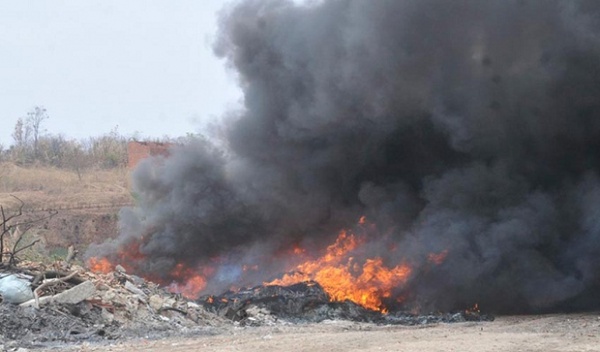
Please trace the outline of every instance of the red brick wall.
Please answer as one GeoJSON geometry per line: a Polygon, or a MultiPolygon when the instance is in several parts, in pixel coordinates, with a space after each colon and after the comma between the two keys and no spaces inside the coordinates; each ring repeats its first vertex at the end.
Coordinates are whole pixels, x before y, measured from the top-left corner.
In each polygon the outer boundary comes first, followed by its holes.
{"type": "Polygon", "coordinates": [[[154,156],[161,155],[165,156],[169,154],[169,148],[173,145],[169,143],[145,142],[141,142],[133,141],[128,143],[127,149],[128,153],[128,167],[131,169],[135,168],[140,161],[141,160],[150,156],[154,156]]]}

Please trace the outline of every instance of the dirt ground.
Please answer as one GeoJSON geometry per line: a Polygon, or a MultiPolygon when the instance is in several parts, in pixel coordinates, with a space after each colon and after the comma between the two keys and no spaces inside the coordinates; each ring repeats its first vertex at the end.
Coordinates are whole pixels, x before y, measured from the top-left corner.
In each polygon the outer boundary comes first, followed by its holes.
{"type": "Polygon", "coordinates": [[[195,337],[182,339],[146,340],[139,340],[100,346],[87,344],[74,347],[59,346],[44,351],[93,351],[97,352],[154,351],[184,352],[193,351],[324,351],[328,352],[347,351],[455,351],[470,352],[507,351],[600,351],[600,314],[580,314],[574,315],[522,316],[499,317],[493,322],[472,322],[408,327],[404,326],[380,326],[342,321],[327,321],[319,324],[301,325],[283,325],[256,327],[238,327],[220,328],[214,331],[206,330],[195,337]]]}

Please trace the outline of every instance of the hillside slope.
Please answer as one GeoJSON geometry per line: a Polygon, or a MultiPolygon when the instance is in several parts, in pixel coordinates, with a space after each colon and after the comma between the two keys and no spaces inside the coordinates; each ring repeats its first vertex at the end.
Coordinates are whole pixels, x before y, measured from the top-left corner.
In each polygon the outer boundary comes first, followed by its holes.
{"type": "Polygon", "coordinates": [[[7,216],[18,211],[21,199],[23,203],[23,215],[18,218],[18,222],[25,222],[37,219],[44,219],[35,223],[28,233],[31,238],[40,238],[40,245],[36,246],[39,253],[60,255],[70,244],[80,250],[84,250],[91,242],[100,242],[117,234],[117,226],[118,212],[121,207],[133,204],[133,199],[128,188],[128,173],[127,169],[91,170],[84,171],[79,174],[75,171],[38,166],[22,167],[9,163],[0,163],[0,202],[7,216]]]}

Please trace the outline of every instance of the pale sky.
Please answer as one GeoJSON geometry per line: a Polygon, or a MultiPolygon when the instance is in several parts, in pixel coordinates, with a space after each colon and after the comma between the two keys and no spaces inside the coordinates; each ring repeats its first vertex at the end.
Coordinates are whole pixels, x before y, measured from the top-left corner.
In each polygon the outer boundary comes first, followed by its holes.
{"type": "Polygon", "coordinates": [[[43,125],[50,134],[62,134],[69,138],[79,139],[108,133],[116,126],[122,135],[130,136],[136,133],[144,137],[180,136],[201,131],[203,123],[221,116],[226,111],[240,106],[241,94],[236,84],[235,73],[226,69],[223,61],[215,57],[212,51],[212,42],[216,35],[217,11],[228,2],[220,0],[0,0],[0,129],[0,143],[6,147],[13,142],[11,135],[18,117],[23,117],[36,105],[45,106],[50,117],[43,125]]]}

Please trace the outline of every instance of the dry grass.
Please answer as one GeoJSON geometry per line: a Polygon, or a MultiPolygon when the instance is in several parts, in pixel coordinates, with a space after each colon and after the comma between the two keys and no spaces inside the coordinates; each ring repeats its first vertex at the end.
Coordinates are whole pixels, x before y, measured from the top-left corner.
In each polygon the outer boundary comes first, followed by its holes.
{"type": "Polygon", "coordinates": [[[132,199],[128,185],[128,171],[124,169],[96,170],[86,170],[79,175],[74,171],[40,166],[22,167],[9,163],[0,163],[0,205],[13,210],[20,203],[13,196],[23,200],[26,209],[57,209],[119,205],[131,203],[132,199]]]}

